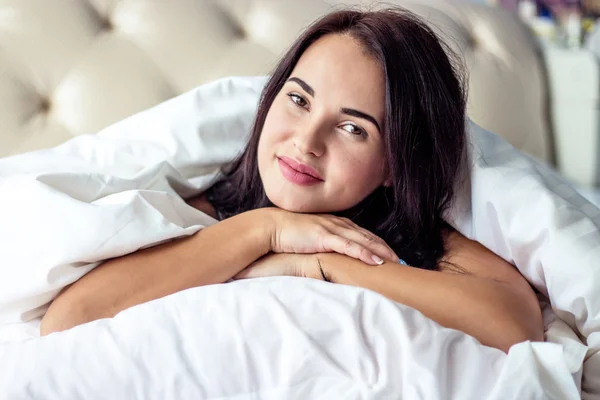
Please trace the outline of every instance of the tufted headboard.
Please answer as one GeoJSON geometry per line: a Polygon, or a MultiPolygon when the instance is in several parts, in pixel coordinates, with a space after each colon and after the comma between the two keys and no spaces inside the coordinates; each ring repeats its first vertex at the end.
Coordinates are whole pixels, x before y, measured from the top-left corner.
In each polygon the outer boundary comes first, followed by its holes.
{"type": "MultiPolygon", "coordinates": [[[[203,83],[223,76],[268,74],[280,56],[304,27],[319,16],[345,3],[366,5],[369,1],[275,0],[1,0],[0,5],[0,157],[8,155],[56,145],[76,135],[94,132],[127,116],[189,90],[203,83]]],[[[469,114],[477,123],[507,138],[512,144],[541,159],[551,161],[553,152],[547,108],[547,93],[543,62],[536,44],[526,28],[513,16],[501,10],[449,0],[387,1],[404,6],[426,18],[465,59],[470,77],[469,114]]]]}

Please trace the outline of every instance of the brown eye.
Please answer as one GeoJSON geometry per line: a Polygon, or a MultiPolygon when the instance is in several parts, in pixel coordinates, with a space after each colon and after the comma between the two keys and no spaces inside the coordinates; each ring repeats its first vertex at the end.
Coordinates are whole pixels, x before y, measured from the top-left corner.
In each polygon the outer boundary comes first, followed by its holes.
{"type": "Polygon", "coordinates": [[[367,135],[366,131],[356,125],[352,124],[345,124],[342,129],[351,134],[363,137],[367,137],[367,135]]]}
{"type": "Polygon", "coordinates": [[[301,96],[297,94],[293,93],[291,93],[287,95],[292,101],[295,104],[300,107],[306,108],[308,104],[307,103],[305,99],[301,96]]]}

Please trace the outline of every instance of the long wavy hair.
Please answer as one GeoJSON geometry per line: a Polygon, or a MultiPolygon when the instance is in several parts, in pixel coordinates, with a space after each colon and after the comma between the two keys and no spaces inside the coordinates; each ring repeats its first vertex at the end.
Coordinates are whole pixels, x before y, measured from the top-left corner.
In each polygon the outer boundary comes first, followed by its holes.
{"type": "Polygon", "coordinates": [[[461,167],[466,147],[465,115],[466,101],[466,83],[461,65],[456,56],[423,21],[407,10],[395,8],[375,11],[342,10],[333,12],[316,21],[303,32],[279,62],[263,90],[249,141],[240,157],[236,159],[222,180],[208,189],[207,196],[220,218],[226,218],[252,209],[273,206],[267,197],[258,171],[257,154],[259,140],[268,111],[301,56],[308,47],[322,36],[330,34],[350,35],[360,43],[368,54],[378,61],[385,75],[385,115],[382,129],[391,185],[379,187],[356,206],[348,210],[340,210],[336,215],[345,216],[384,239],[410,265],[426,269],[437,269],[439,261],[444,254],[444,232],[448,227],[441,216],[451,204],[455,187],[461,177],[461,167]]]}

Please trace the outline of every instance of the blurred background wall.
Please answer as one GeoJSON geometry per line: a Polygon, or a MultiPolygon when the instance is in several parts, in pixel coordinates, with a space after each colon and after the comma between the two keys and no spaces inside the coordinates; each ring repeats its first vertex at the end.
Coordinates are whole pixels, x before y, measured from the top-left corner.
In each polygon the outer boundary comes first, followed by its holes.
{"type": "MultiPolygon", "coordinates": [[[[550,86],[550,96],[554,97],[551,108],[555,130],[563,133],[555,133],[555,149],[559,155],[579,140],[591,148],[600,148],[598,139],[599,129],[598,115],[599,103],[598,61],[600,57],[600,0],[472,0],[470,1],[508,10],[519,18],[534,34],[545,57],[545,67],[552,82],[550,86]],[[583,136],[584,131],[589,133],[583,136]]],[[[567,175],[584,183],[589,187],[595,187],[599,185],[600,166],[597,162],[594,167],[588,171],[591,175],[586,179],[582,179],[582,171],[562,171],[567,175]]],[[[577,156],[578,151],[565,153],[561,164],[568,165],[568,158],[577,156]]],[[[595,154],[590,157],[597,157],[598,149],[595,154]]]]}

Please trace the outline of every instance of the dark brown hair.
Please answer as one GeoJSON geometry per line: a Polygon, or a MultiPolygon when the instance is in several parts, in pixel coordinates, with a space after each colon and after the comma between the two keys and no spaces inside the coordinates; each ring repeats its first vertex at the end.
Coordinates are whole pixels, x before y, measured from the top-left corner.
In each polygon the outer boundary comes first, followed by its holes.
{"type": "Polygon", "coordinates": [[[328,34],[344,34],[358,40],[367,53],[380,63],[386,77],[385,106],[385,119],[382,127],[387,161],[390,173],[391,186],[378,188],[352,209],[340,211],[337,215],[345,216],[384,239],[394,250],[411,265],[427,269],[436,269],[444,251],[443,231],[447,226],[442,218],[443,213],[450,205],[459,176],[466,145],[465,120],[466,96],[465,81],[455,57],[430,28],[413,14],[403,9],[396,8],[376,11],[341,10],[333,12],[316,21],[298,38],[276,67],[262,93],[248,145],[221,182],[214,185],[206,194],[222,219],[251,209],[272,206],[265,193],[257,165],[257,150],[260,136],[269,109],[304,51],[319,38],[328,34]]]}

